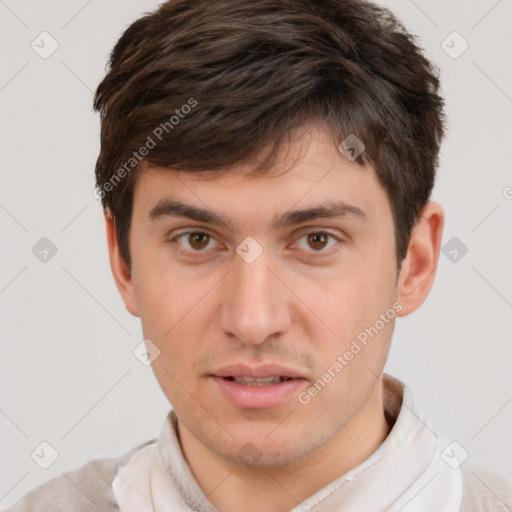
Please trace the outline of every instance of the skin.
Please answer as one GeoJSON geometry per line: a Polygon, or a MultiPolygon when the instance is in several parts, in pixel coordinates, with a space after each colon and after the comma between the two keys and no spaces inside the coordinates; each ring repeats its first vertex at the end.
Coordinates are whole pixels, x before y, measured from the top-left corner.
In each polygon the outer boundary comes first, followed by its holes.
{"type": "Polygon", "coordinates": [[[389,200],[371,167],[362,167],[344,158],[323,130],[317,127],[281,150],[279,163],[266,176],[248,177],[249,164],[236,165],[228,172],[205,176],[154,167],[141,173],[134,190],[134,207],[130,234],[131,274],[121,256],[109,211],[105,215],[110,261],[116,284],[129,312],[141,318],[144,336],[157,345],[161,354],[152,364],[157,380],[178,416],[178,431],[183,453],[196,479],[210,501],[222,512],[265,510],[279,512],[290,509],[370,456],[384,440],[390,429],[384,417],[381,380],[395,321],[389,322],[307,405],[294,396],[278,407],[263,409],[240,408],[226,400],[209,374],[220,367],[240,362],[252,366],[273,362],[296,370],[306,377],[301,391],[307,390],[348,349],[355,337],[396,303],[401,305],[400,317],[415,311],[423,302],[431,289],[440,250],[444,218],[443,208],[435,202],[427,203],[413,232],[408,252],[397,277],[393,220],[389,200]],[[298,225],[270,229],[271,220],[291,209],[301,209],[341,199],[365,211],[366,221],[352,216],[305,221],[298,225]],[[166,197],[226,215],[233,222],[232,228],[167,215],[150,222],[148,212],[166,197]],[[249,235],[263,248],[263,253],[250,265],[236,253],[236,247],[249,235]],[[198,243],[194,236],[175,237],[188,229],[212,235],[198,243]],[[242,464],[238,455],[242,447],[255,455],[242,464]],[[318,240],[306,235],[325,231],[336,237],[318,240]]]}

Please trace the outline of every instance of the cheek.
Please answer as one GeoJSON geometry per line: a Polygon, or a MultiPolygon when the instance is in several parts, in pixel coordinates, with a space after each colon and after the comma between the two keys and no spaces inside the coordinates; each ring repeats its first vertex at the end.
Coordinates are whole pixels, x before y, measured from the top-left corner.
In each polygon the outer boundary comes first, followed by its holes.
{"type": "Polygon", "coordinates": [[[389,277],[389,270],[381,272],[361,273],[318,283],[317,288],[309,287],[304,301],[329,329],[321,327],[325,334],[321,334],[317,331],[308,333],[318,361],[318,371],[322,374],[329,370],[336,375],[336,382],[331,389],[350,384],[367,379],[371,381],[374,377],[368,369],[373,369],[377,374],[383,367],[389,348],[389,342],[394,326],[393,320],[395,311],[392,309],[393,283],[389,277]],[[382,321],[380,316],[387,313],[389,317],[382,321]],[[342,370],[339,363],[333,368],[341,355],[342,370]]]}
{"type": "Polygon", "coordinates": [[[187,282],[172,264],[171,258],[164,244],[160,245],[154,243],[140,244],[144,249],[137,251],[133,259],[134,288],[143,326],[160,337],[173,327],[192,305],[191,301],[198,300],[196,296],[200,292],[201,284],[196,282],[187,282]]]}
{"type": "Polygon", "coordinates": [[[205,331],[212,322],[211,294],[207,293],[215,283],[209,279],[187,279],[175,270],[167,267],[156,268],[149,265],[139,274],[137,289],[137,299],[144,336],[152,340],[160,350],[159,364],[174,376],[187,380],[193,372],[195,362],[204,348],[203,345],[208,342],[205,331]]]}
{"type": "MultiPolygon", "coordinates": [[[[302,285],[304,301],[309,307],[312,313],[325,323],[327,337],[321,337],[333,343],[337,340],[342,342],[353,336],[373,318],[383,302],[372,277],[358,272],[357,275],[346,275],[336,277],[332,275],[330,279],[319,280],[315,285],[302,285]]],[[[312,339],[318,339],[318,334],[312,339]]]]}

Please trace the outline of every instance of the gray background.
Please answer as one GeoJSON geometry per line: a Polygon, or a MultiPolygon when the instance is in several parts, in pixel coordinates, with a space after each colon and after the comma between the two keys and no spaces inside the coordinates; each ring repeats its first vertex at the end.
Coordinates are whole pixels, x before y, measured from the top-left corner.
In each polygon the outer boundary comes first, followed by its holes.
{"type": "MultiPolygon", "coordinates": [[[[120,455],[138,443],[157,437],[169,406],[149,367],[144,366],[131,354],[142,338],[139,321],[125,310],[110,273],[101,209],[93,194],[93,168],[99,149],[99,119],[92,111],[92,92],[103,77],[107,56],[124,27],[158,3],[150,1],[73,1],[0,0],[0,81],[1,169],[0,211],[2,250],[0,273],[2,352],[0,364],[0,425],[2,453],[0,460],[0,507],[7,507],[36,485],[95,458],[120,455]],[[30,455],[45,440],[56,449],[60,457],[47,469],[40,468],[30,455]],[[45,30],[60,44],[50,58],[42,59],[30,45],[45,30]],[[48,237],[59,251],[42,263],[31,250],[42,237],[48,237]]],[[[417,313],[398,321],[387,370],[409,384],[415,398],[441,437],[459,442],[475,461],[512,478],[512,347],[512,231],[511,116],[512,104],[511,37],[512,1],[401,1],[380,2],[392,8],[427,49],[428,56],[441,68],[449,125],[433,199],[443,203],[447,216],[443,243],[463,243],[469,251],[454,262],[442,253],[433,292],[417,313]],[[457,58],[450,57],[440,45],[455,30],[469,43],[469,48],[457,58]]],[[[443,43],[453,55],[463,49],[457,35],[443,43]]]]}

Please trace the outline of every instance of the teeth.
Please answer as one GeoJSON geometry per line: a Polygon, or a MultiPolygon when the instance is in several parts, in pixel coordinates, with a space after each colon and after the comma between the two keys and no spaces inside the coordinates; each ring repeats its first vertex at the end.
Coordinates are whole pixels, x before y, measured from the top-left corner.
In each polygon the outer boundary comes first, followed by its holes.
{"type": "Polygon", "coordinates": [[[263,386],[280,383],[281,382],[288,379],[284,377],[274,376],[262,378],[242,377],[233,377],[234,381],[240,384],[250,386],[263,386]]]}

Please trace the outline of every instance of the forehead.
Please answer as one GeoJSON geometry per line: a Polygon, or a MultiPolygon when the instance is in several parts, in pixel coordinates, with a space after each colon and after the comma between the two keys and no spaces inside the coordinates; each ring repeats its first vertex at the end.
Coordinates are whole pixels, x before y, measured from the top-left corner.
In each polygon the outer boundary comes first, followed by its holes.
{"type": "Polygon", "coordinates": [[[267,172],[260,174],[253,174],[254,166],[248,163],[239,164],[223,170],[191,172],[154,167],[145,170],[138,178],[134,192],[134,215],[150,221],[168,212],[184,211],[183,206],[189,206],[204,212],[210,211],[215,221],[236,223],[244,219],[253,223],[260,219],[266,219],[268,225],[275,227],[279,216],[288,211],[288,221],[293,217],[293,212],[316,208],[336,208],[355,218],[370,220],[390,213],[391,209],[384,190],[379,183],[372,167],[360,165],[347,159],[337,148],[327,134],[320,130],[312,130],[308,135],[282,146],[275,166],[267,172]]]}

